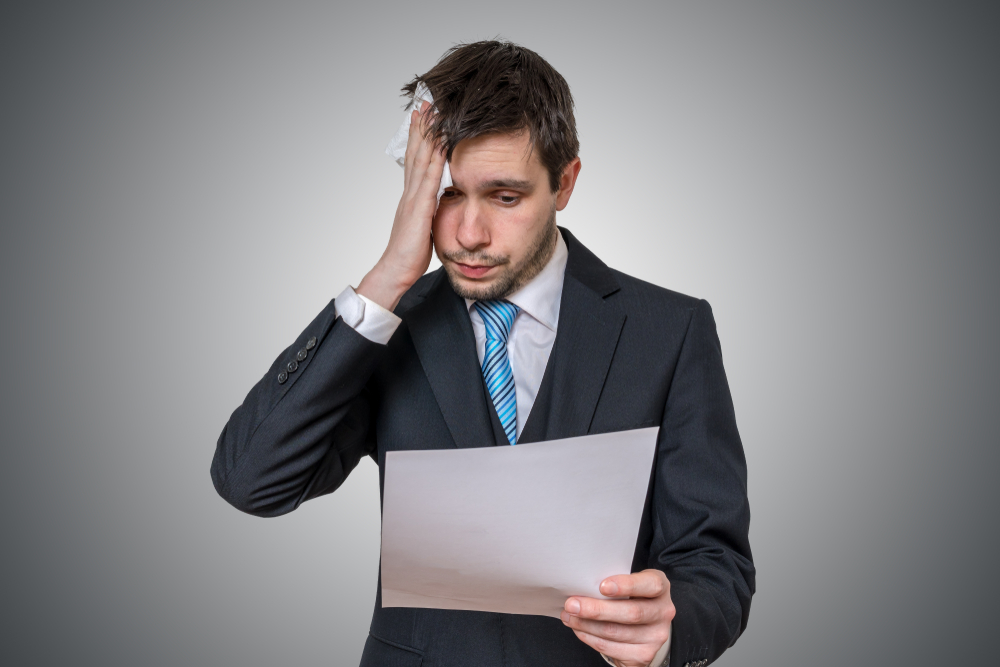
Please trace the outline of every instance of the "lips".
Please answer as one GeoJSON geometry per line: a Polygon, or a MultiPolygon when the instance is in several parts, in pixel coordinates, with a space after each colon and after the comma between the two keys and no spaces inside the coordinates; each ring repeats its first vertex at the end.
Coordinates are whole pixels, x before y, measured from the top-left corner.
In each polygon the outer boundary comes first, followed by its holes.
{"type": "Polygon", "coordinates": [[[493,265],[470,265],[459,263],[455,263],[455,265],[464,276],[470,278],[479,278],[483,277],[496,267],[493,265]]]}

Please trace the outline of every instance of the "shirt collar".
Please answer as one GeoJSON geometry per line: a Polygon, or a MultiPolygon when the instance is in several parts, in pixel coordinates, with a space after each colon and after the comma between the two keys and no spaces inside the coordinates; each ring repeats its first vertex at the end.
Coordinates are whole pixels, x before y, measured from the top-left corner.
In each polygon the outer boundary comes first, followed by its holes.
{"type": "MultiPolygon", "coordinates": [[[[517,291],[505,298],[552,331],[556,332],[560,308],[561,296],[568,256],[568,250],[561,233],[557,232],[557,244],[552,256],[540,273],[517,291]]],[[[471,310],[474,300],[465,299],[467,307],[471,310]]]]}

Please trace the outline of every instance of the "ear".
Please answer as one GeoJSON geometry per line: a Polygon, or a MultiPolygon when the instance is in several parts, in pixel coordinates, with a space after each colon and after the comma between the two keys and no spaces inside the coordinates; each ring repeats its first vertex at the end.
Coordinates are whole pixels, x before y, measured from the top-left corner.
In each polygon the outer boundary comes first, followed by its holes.
{"type": "Polygon", "coordinates": [[[565,167],[560,177],[560,184],[559,189],[556,194],[556,210],[561,211],[565,208],[569,201],[574,189],[576,181],[581,169],[581,159],[577,156],[565,167]]]}

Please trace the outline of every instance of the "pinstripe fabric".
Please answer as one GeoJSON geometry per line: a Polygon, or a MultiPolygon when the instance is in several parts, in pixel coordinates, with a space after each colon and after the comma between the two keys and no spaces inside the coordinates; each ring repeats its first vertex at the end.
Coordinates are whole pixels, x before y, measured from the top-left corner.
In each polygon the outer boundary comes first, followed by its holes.
{"type": "Polygon", "coordinates": [[[473,304],[484,322],[486,334],[485,351],[482,366],[482,372],[499,419],[511,445],[516,444],[516,403],[515,384],[508,356],[507,344],[510,330],[520,308],[506,301],[478,301],[473,304]]]}

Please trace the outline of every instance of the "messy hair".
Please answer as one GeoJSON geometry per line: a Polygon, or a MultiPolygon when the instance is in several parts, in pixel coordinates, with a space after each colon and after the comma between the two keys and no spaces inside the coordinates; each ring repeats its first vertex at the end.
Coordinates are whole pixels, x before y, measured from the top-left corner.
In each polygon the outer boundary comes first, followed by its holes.
{"type": "Polygon", "coordinates": [[[533,150],[537,150],[541,164],[548,170],[551,191],[558,191],[562,171],[579,153],[579,144],[573,110],[573,102],[568,83],[547,61],[531,50],[506,41],[481,41],[468,44],[460,44],[448,50],[435,66],[423,75],[418,75],[401,89],[404,94],[412,98],[421,82],[431,91],[437,111],[429,133],[444,146],[449,161],[456,146],[463,140],[491,133],[513,133],[528,130],[533,150]]]}

